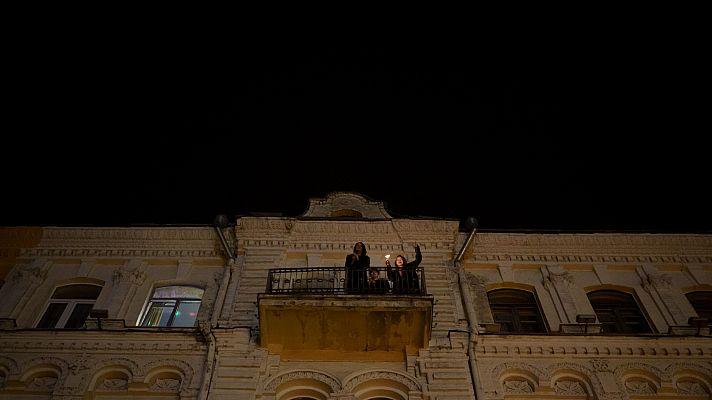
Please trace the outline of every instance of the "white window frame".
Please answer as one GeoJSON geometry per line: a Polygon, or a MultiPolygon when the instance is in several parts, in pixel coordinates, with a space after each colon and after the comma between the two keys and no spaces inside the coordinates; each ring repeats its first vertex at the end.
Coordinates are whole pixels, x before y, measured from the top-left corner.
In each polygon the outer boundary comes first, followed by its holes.
{"type": "MultiPolygon", "coordinates": [[[[38,317],[34,323],[33,326],[38,329],[64,329],[67,322],[73,313],[76,306],[82,304],[92,305],[96,304],[96,299],[56,299],[50,298],[46,303],[38,317]],[[60,317],[54,327],[37,327],[52,304],[67,304],[60,317]]],[[[80,285],[83,286],[94,286],[99,287],[100,291],[104,289],[99,285],[80,283],[69,284],[57,286],[52,290],[52,295],[54,295],[56,290],[61,287],[80,285]]]]}

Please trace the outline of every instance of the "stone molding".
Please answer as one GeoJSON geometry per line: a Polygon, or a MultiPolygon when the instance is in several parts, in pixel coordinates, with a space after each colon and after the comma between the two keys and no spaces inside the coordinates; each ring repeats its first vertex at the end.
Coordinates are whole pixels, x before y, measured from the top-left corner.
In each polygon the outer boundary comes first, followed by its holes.
{"type": "Polygon", "coordinates": [[[324,372],[313,370],[299,370],[295,371],[288,371],[280,374],[268,380],[263,388],[267,392],[274,392],[279,385],[289,381],[301,379],[310,379],[322,382],[328,385],[331,389],[333,394],[341,392],[341,385],[338,379],[324,372]]]}
{"type": "MultiPolygon", "coordinates": [[[[39,330],[37,333],[17,330],[5,331],[0,339],[0,352],[7,354],[13,352],[41,351],[45,350],[60,351],[93,351],[97,352],[106,351],[120,351],[129,354],[145,354],[169,352],[178,354],[193,353],[202,353],[206,351],[207,345],[196,340],[186,344],[185,338],[186,332],[175,332],[175,338],[163,337],[171,335],[164,332],[159,332],[160,327],[153,330],[153,337],[146,336],[140,337],[128,327],[126,331],[112,332],[124,338],[128,338],[127,334],[131,335],[131,340],[121,340],[107,335],[110,331],[96,331],[90,336],[85,332],[81,331],[65,335],[59,334],[55,331],[43,333],[39,330]]],[[[144,328],[139,328],[143,334],[151,334],[144,328]]]]}
{"type": "Polygon", "coordinates": [[[330,387],[332,395],[339,396],[346,395],[354,390],[359,384],[373,380],[386,380],[400,383],[407,387],[412,392],[421,392],[421,386],[416,379],[401,372],[397,371],[380,370],[360,371],[346,377],[342,380],[326,372],[314,370],[293,370],[281,373],[267,380],[264,385],[264,392],[275,392],[280,385],[293,380],[310,379],[325,383],[330,387]]]}
{"type": "Polygon", "coordinates": [[[401,383],[407,387],[411,391],[421,392],[420,384],[413,378],[399,372],[391,371],[375,370],[377,371],[363,371],[352,375],[344,379],[343,389],[348,392],[352,391],[356,386],[366,381],[378,379],[394,381],[401,383]]]}
{"type": "Polygon", "coordinates": [[[457,222],[432,220],[398,220],[377,222],[361,221],[341,221],[337,220],[323,221],[300,220],[281,218],[266,218],[244,217],[237,220],[236,235],[239,239],[240,247],[266,247],[284,249],[335,251],[351,250],[355,241],[364,241],[371,251],[373,245],[383,249],[401,250],[404,243],[411,245],[417,242],[423,247],[451,252],[458,226],[457,222]]]}
{"type": "Polygon", "coordinates": [[[619,262],[642,263],[712,263],[712,235],[664,234],[553,234],[481,233],[475,236],[474,245],[469,248],[467,254],[471,261],[550,262],[614,263],[619,262]]]}
{"type": "Polygon", "coordinates": [[[18,374],[20,371],[18,367],[18,363],[12,358],[2,355],[0,355],[0,368],[6,370],[7,374],[10,375],[18,374]]]}
{"type": "Polygon", "coordinates": [[[67,257],[86,258],[109,257],[207,257],[222,258],[218,238],[212,227],[196,228],[192,227],[178,228],[173,227],[137,228],[65,228],[49,227],[43,229],[42,238],[36,246],[22,249],[20,253],[20,257],[67,257]]]}
{"type": "MultiPolygon", "coordinates": [[[[489,371],[483,375],[483,390],[486,399],[501,399],[503,393],[516,394],[538,393],[539,387],[548,387],[542,393],[552,389],[555,395],[579,396],[588,393],[588,387],[571,384],[580,381],[591,385],[591,389],[599,399],[608,399],[627,398],[628,394],[647,394],[656,393],[659,388],[658,382],[672,388],[675,378],[688,376],[698,380],[701,375],[712,379],[712,370],[702,362],[670,362],[666,359],[654,359],[649,362],[637,361],[620,363],[619,359],[600,359],[582,359],[577,362],[566,362],[550,363],[551,359],[530,360],[514,359],[503,360],[493,367],[488,367],[489,371]],[[612,375],[615,379],[604,386],[603,380],[612,375]],[[558,382],[567,382],[561,386],[558,382]],[[640,378],[640,383],[634,380],[640,378]],[[531,393],[526,386],[532,389],[531,393]],[[658,366],[665,365],[663,369],[658,366]]],[[[680,394],[706,394],[705,388],[700,385],[678,386],[674,389],[680,394]]]]}
{"type": "Polygon", "coordinates": [[[305,218],[332,218],[333,212],[341,210],[351,210],[359,212],[364,219],[390,219],[391,217],[385,209],[383,202],[370,200],[360,194],[349,192],[331,192],[324,198],[310,198],[308,208],[301,216],[305,218]]]}
{"type": "Polygon", "coordinates": [[[606,338],[602,337],[594,339],[560,335],[552,336],[526,336],[526,338],[502,337],[497,338],[480,335],[475,351],[481,357],[515,355],[538,356],[549,356],[553,355],[562,356],[601,356],[634,357],[648,356],[655,357],[712,357],[712,349],[705,340],[680,342],[679,338],[657,338],[658,343],[652,343],[634,338],[606,338]]]}

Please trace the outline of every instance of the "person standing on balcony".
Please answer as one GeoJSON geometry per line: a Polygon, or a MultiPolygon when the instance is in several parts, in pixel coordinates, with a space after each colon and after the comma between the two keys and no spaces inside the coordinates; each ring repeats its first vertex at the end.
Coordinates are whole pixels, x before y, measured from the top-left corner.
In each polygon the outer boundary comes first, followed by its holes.
{"type": "Polygon", "coordinates": [[[346,286],[347,290],[352,291],[362,290],[365,288],[366,278],[366,273],[370,267],[370,257],[366,254],[367,250],[365,244],[360,241],[354,244],[353,253],[346,256],[345,264],[346,272],[346,286]]]}
{"type": "Polygon", "coordinates": [[[415,249],[415,260],[408,263],[406,257],[400,254],[396,256],[395,261],[396,267],[394,271],[391,267],[390,261],[387,258],[386,265],[388,278],[393,284],[393,293],[404,292],[418,292],[420,289],[420,281],[416,269],[422,261],[422,256],[419,245],[416,242],[415,249]]]}

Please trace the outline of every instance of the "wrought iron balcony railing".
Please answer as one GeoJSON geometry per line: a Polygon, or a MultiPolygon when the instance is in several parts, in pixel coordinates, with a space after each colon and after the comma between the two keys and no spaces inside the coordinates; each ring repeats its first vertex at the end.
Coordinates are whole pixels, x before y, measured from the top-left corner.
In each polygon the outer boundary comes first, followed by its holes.
{"type": "Polygon", "coordinates": [[[270,294],[301,293],[330,294],[364,294],[425,295],[426,291],[424,271],[422,267],[399,271],[397,268],[373,267],[366,270],[348,270],[342,267],[312,267],[310,268],[277,268],[269,270],[267,288],[266,292],[270,294]]]}

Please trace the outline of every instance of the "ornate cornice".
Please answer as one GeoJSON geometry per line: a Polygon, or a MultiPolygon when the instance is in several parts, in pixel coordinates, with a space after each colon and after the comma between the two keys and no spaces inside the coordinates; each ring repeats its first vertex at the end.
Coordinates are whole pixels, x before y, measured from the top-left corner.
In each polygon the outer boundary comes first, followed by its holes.
{"type": "Polygon", "coordinates": [[[0,227],[0,249],[20,247],[33,243],[37,243],[42,237],[43,228],[35,227],[0,227]]]}
{"type": "Polygon", "coordinates": [[[402,251],[404,245],[413,245],[417,242],[425,250],[432,252],[453,252],[457,230],[457,222],[433,220],[350,221],[332,220],[303,220],[269,217],[245,217],[238,220],[236,228],[236,235],[239,239],[238,248],[258,248],[282,250],[315,251],[350,251],[356,241],[366,242],[369,250],[402,251]]]}
{"type": "Polygon", "coordinates": [[[475,236],[474,245],[470,247],[467,254],[470,259],[476,261],[553,262],[575,262],[598,263],[628,262],[635,263],[712,263],[712,235],[672,234],[547,234],[501,233],[482,233],[475,236]]]}
{"type": "Polygon", "coordinates": [[[33,247],[24,248],[20,252],[20,256],[31,257],[191,257],[221,257],[218,238],[213,228],[200,228],[192,227],[178,228],[174,227],[98,228],[61,228],[52,227],[44,228],[41,240],[33,247]]]}

